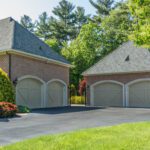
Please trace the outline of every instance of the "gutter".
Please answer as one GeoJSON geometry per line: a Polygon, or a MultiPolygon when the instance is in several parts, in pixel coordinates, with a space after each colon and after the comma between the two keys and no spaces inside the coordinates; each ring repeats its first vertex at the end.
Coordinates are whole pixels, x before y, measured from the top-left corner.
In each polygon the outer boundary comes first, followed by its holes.
{"type": "Polygon", "coordinates": [[[34,54],[30,54],[25,52],[18,51],[18,50],[11,49],[9,50],[3,51],[3,53],[6,52],[4,53],[10,54],[14,54],[27,57],[39,60],[44,61],[47,63],[51,63],[66,67],[70,68],[75,66],[73,66],[73,65],[65,63],[55,60],[40,56],[34,54]]]}

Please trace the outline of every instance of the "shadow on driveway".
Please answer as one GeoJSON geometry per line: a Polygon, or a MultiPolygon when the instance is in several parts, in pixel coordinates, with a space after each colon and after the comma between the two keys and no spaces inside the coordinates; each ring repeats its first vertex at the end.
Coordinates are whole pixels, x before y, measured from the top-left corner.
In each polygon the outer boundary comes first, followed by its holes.
{"type": "Polygon", "coordinates": [[[106,109],[103,107],[93,107],[79,106],[66,106],[68,107],[64,107],[50,108],[37,109],[33,109],[31,112],[31,113],[35,113],[46,114],[57,114],[70,113],[77,112],[90,111],[98,109],[106,109]]]}

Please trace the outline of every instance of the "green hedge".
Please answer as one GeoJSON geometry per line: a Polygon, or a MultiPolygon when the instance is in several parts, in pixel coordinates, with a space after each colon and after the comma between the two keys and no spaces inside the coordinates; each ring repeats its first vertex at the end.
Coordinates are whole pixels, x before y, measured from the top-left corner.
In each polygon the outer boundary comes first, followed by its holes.
{"type": "Polygon", "coordinates": [[[15,103],[15,91],[12,83],[6,73],[0,68],[0,102],[4,102],[4,101],[6,102],[15,103]]]}

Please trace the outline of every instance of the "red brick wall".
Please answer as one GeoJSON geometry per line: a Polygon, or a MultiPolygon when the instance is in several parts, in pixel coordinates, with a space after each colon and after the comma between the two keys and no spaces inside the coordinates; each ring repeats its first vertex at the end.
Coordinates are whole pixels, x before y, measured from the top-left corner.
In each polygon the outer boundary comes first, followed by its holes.
{"type": "Polygon", "coordinates": [[[52,79],[58,79],[63,80],[68,86],[69,82],[69,68],[58,65],[52,64],[37,60],[28,58],[22,56],[12,55],[12,72],[11,76],[13,81],[16,77],[17,78],[27,75],[31,75],[36,76],[40,78],[46,82],[52,79]]]}
{"type": "Polygon", "coordinates": [[[0,68],[2,68],[8,75],[9,73],[9,59],[8,55],[4,54],[6,55],[0,55],[0,68]]]}
{"type": "MultiPolygon", "coordinates": [[[[84,77],[87,81],[87,85],[90,87],[90,85],[94,84],[96,82],[106,80],[112,80],[120,82],[125,84],[131,81],[142,78],[150,78],[150,72],[148,73],[136,73],[120,74],[106,75],[102,75],[88,76],[84,77]]],[[[87,104],[89,104],[90,100],[90,89],[89,87],[87,90],[87,104]]]]}

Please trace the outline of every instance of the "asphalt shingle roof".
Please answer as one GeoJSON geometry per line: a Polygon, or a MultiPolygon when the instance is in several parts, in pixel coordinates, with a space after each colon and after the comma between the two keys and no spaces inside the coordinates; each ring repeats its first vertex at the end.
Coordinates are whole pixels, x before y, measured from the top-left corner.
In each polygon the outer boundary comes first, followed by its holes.
{"type": "Polygon", "coordinates": [[[133,44],[134,43],[130,41],[125,43],[108,55],[101,60],[93,66],[84,72],[83,73],[84,76],[92,75],[105,74],[115,74],[122,73],[141,72],[150,72],[150,53],[148,49],[137,47],[133,44]]]}
{"type": "Polygon", "coordinates": [[[55,60],[66,64],[70,64],[67,60],[57,53],[53,51],[50,47],[37,37],[33,34],[23,27],[17,22],[11,18],[5,18],[7,19],[0,20],[0,51],[10,50],[11,49],[20,51],[32,54],[39,56],[45,57],[46,58],[55,60]]]}

